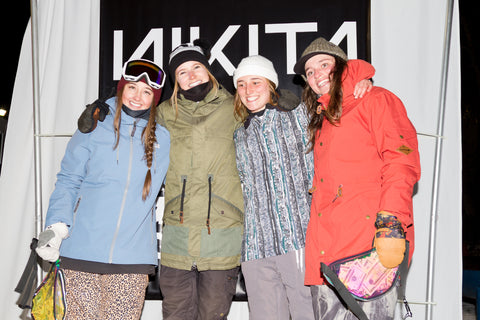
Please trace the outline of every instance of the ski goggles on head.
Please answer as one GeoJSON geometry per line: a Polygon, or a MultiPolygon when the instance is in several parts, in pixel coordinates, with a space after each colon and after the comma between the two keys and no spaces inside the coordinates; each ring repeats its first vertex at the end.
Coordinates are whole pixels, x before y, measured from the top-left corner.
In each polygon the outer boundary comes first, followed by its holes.
{"type": "Polygon", "coordinates": [[[134,82],[139,81],[142,77],[146,77],[148,85],[155,89],[159,89],[163,87],[165,80],[165,74],[162,68],[149,61],[140,59],[141,60],[132,60],[125,63],[123,70],[122,75],[125,80],[134,82]]]}

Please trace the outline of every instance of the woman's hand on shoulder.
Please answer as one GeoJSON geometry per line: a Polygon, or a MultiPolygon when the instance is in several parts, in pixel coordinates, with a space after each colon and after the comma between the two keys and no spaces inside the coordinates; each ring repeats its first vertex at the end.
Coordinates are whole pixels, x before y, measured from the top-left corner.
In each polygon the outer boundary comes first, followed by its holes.
{"type": "Polygon", "coordinates": [[[355,99],[362,98],[364,95],[372,90],[373,84],[371,80],[369,79],[364,79],[360,81],[355,85],[355,86],[353,94],[354,94],[355,99]]]}

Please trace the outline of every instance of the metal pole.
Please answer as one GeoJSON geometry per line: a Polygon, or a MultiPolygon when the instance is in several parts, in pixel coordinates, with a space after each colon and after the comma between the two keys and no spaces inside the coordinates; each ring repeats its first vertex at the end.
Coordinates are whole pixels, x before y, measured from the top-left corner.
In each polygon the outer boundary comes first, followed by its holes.
{"type": "Polygon", "coordinates": [[[439,187],[440,170],[443,138],[445,111],[449,61],[452,22],[454,2],[453,0],[448,0],[447,4],[446,21],[444,39],[443,59],[442,64],[441,80],[439,106],[439,111],[437,127],[436,149],[435,156],[431,206],[429,244],[427,282],[427,291],[426,298],[427,302],[426,311],[426,320],[432,320],[432,314],[433,291],[434,275],[435,254],[436,238],[436,229],[439,187]]]}
{"type": "Polygon", "coordinates": [[[32,70],[33,104],[33,116],[34,148],[34,175],[35,197],[35,236],[38,237],[38,235],[41,231],[43,227],[42,200],[41,173],[41,159],[40,126],[40,98],[39,87],[39,60],[38,37],[38,15],[37,0],[30,0],[31,14],[31,33],[32,55],[32,70]]]}

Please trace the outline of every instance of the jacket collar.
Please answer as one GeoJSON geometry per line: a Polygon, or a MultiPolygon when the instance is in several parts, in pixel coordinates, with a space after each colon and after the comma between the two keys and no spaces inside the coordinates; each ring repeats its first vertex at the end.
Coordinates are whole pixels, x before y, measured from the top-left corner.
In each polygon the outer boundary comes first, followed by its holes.
{"type": "Polygon", "coordinates": [[[196,114],[203,115],[209,114],[213,110],[211,109],[216,109],[218,105],[223,104],[221,103],[231,95],[221,86],[219,86],[218,90],[212,89],[209,92],[203,100],[197,102],[186,99],[181,93],[178,100],[179,109],[180,107],[188,112],[195,112],[196,114]]]}
{"type": "MultiPolygon", "coordinates": [[[[145,127],[146,126],[148,122],[148,118],[146,119],[141,118],[143,117],[135,118],[134,116],[130,115],[124,111],[123,107],[122,109],[121,120],[120,120],[122,124],[130,125],[134,123],[135,121],[137,126],[145,127]]],[[[116,108],[116,97],[112,97],[112,98],[106,101],[110,108],[110,114],[113,118],[114,117],[116,108]]],[[[150,111],[152,109],[149,109],[149,113],[150,111]]]]}
{"type": "Polygon", "coordinates": [[[250,124],[251,120],[256,117],[260,117],[263,116],[263,115],[267,109],[277,109],[276,107],[269,104],[267,104],[265,108],[257,112],[255,112],[253,113],[248,110],[247,109],[248,115],[244,123],[244,126],[246,130],[250,124]]]}
{"type": "Polygon", "coordinates": [[[133,110],[129,108],[125,105],[123,103],[122,107],[122,111],[123,111],[130,116],[136,119],[143,119],[148,121],[149,119],[151,108],[143,110],[133,110]]]}

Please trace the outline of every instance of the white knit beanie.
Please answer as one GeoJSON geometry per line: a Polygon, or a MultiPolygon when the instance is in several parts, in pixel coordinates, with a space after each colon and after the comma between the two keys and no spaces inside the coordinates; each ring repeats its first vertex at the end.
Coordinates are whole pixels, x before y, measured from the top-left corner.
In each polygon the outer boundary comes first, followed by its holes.
{"type": "Polygon", "coordinates": [[[261,76],[271,81],[275,84],[275,87],[278,87],[278,76],[275,70],[272,62],[266,58],[260,55],[254,55],[242,59],[237,68],[234,72],[233,77],[233,82],[236,89],[237,87],[237,80],[242,77],[247,75],[254,76],[261,76]]]}

